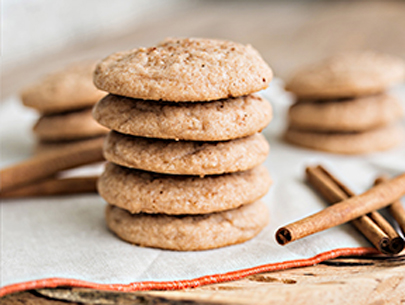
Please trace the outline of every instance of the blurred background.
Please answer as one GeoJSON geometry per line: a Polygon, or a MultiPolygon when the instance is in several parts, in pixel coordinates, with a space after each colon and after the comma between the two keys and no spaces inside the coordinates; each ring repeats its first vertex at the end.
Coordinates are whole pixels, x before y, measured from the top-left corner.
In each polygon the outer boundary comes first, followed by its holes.
{"type": "Polygon", "coordinates": [[[116,51],[154,44],[168,36],[188,36],[230,39],[239,42],[252,44],[262,55],[274,70],[277,76],[285,78],[297,67],[343,50],[370,49],[378,50],[405,58],[405,1],[280,1],[180,0],[2,0],[1,5],[1,50],[1,91],[2,99],[19,91],[22,87],[49,72],[64,66],[71,61],[102,58],[116,51]]]}

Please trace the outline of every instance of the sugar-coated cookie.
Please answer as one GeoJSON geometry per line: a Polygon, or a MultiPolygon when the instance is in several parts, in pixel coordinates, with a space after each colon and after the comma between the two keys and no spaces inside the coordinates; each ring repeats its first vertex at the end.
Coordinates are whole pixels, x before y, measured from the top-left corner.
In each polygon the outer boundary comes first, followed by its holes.
{"type": "Polygon", "coordinates": [[[200,103],[179,103],[153,102],[112,95],[108,95],[96,104],[93,113],[94,118],[102,125],[125,134],[146,137],[168,139],[202,141],[223,141],[248,136],[260,131],[269,123],[272,117],[272,109],[270,104],[264,99],[256,95],[250,95],[217,101],[200,103]]]}
{"type": "Polygon", "coordinates": [[[47,115],[41,117],[37,122],[33,128],[34,133],[40,141],[54,141],[75,140],[98,136],[106,134],[110,130],[96,122],[92,116],[92,108],[87,108],[85,109],[61,114],[47,115]]]}
{"type": "Polygon", "coordinates": [[[184,215],[178,216],[159,214],[132,214],[125,210],[108,204],[106,211],[106,219],[108,227],[120,238],[128,242],[143,246],[173,250],[186,251],[206,250],[241,243],[246,241],[254,237],[268,224],[269,218],[268,210],[264,203],[257,201],[254,203],[242,206],[236,209],[215,213],[202,215],[184,215]]]}
{"type": "Polygon", "coordinates": [[[287,82],[286,89],[292,92],[301,99],[329,99],[350,97],[354,97],[379,93],[384,91],[393,84],[400,82],[405,78],[405,63],[402,59],[391,56],[370,51],[345,53],[331,57],[319,63],[304,68],[300,70],[287,82]]]}
{"type": "Polygon", "coordinates": [[[318,131],[363,131],[386,125],[390,123],[394,122],[403,116],[403,111],[402,107],[395,97],[384,94],[375,95],[358,98],[339,100],[304,102],[299,102],[290,107],[289,112],[289,125],[295,129],[318,131]]]}
{"type": "Polygon", "coordinates": [[[160,173],[184,175],[197,175],[201,176],[234,172],[246,170],[250,169],[260,164],[265,160],[269,150],[269,146],[263,135],[257,134],[247,137],[228,141],[218,142],[207,142],[185,141],[164,140],[130,136],[111,131],[107,136],[104,147],[104,155],[107,160],[122,166],[160,173]]]}
{"type": "Polygon", "coordinates": [[[187,176],[160,174],[125,168],[109,162],[98,181],[98,192],[108,203],[119,207],[133,213],[138,213],[142,212],[151,214],[155,213],[172,214],[204,214],[236,208],[244,204],[252,203],[266,194],[272,182],[267,170],[264,166],[259,166],[249,170],[230,174],[207,176],[203,178],[192,176],[187,176]]]}
{"type": "Polygon", "coordinates": [[[368,153],[390,149],[404,141],[405,137],[404,130],[399,126],[394,124],[384,127],[378,128],[363,132],[345,133],[335,133],[319,132],[305,131],[294,129],[288,129],[285,135],[286,140],[294,144],[314,149],[343,154],[359,154],[368,153]]]}
{"type": "Polygon", "coordinates": [[[92,106],[106,94],[97,89],[92,82],[92,75],[95,67],[95,63],[83,62],[71,65],[62,70],[48,75],[38,82],[28,87],[22,92],[21,97],[24,105],[35,109],[44,114],[48,114],[59,113],[83,108],[92,106]]]}
{"type": "Polygon", "coordinates": [[[206,39],[188,38],[182,39],[168,38],[156,46],[148,48],[139,48],[110,55],[98,64],[94,74],[94,83],[100,89],[118,95],[140,99],[179,102],[209,101],[241,96],[250,94],[266,88],[272,78],[272,71],[254,48],[249,45],[243,45],[229,41],[206,39]]]}

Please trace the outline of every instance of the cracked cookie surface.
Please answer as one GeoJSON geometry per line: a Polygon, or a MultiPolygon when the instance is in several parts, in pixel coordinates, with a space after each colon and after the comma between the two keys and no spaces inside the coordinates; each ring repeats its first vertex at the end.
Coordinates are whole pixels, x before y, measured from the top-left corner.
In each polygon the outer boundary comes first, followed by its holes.
{"type": "Polygon", "coordinates": [[[267,224],[269,220],[269,215],[268,210],[264,203],[259,200],[254,203],[242,206],[236,209],[221,212],[202,215],[192,215],[172,216],[161,214],[152,215],[146,214],[132,214],[125,210],[108,204],[106,211],[106,218],[107,224],[111,231],[125,241],[142,246],[183,251],[194,251],[211,249],[244,242],[256,236],[267,224]]]}
{"type": "Polygon", "coordinates": [[[151,214],[155,213],[174,214],[204,214],[236,208],[242,205],[254,202],[266,194],[272,182],[267,170],[264,166],[259,166],[247,171],[229,174],[208,176],[204,177],[170,175],[160,174],[125,168],[109,162],[98,181],[98,192],[108,203],[119,207],[133,213],[138,213],[142,212],[151,214]]]}
{"type": "Polygon", "coordinates": [[[268,85],[272,78],[272,71],[253,47],[223,40],[188,38],[179,39],[173,38],[168,38],[156,46],[148,48],[139,48],[110,55],[97,65],[94,75],[94,83],[100,89],[118,95],[140,99],[149,100],[180,102],[210,101],[247,95],[265,89],[268,85]]]}
{"type": "Polygon", "coordinates": [[[269,145],[263,135],[257,134],[247,137],[228,141],[218,142],[207,142],[185,141],[163,140],[130,136],[111,131],[107,136],[104,146],[104,157],[109,161],[126,167],[161,173],[184,175],[196,175],[201,176],[234,172],[248,170],[264,162],[267,156],[269,149],[269,145]]]}
{"type": "Polygon", "coordinates": [[[257,95],[251,95],[217,101],[200,103],[174,103],[152,102],[112,95],[108,95],[97,103],[93,111],[94,118],[101,124],[113,130],[126,134],[145,137],[168,139],[202,141],[223,141],[248,136],[261,131],[270,121],[272,117],[272,109],[270,103],[257,95]]]}

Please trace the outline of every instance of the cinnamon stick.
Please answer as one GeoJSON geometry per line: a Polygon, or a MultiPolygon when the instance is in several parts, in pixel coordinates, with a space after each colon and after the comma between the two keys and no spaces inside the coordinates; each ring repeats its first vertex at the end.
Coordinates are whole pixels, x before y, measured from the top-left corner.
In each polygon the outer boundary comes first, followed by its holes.
{"type": "Polygon", "coordinates": [[[17,188],[12,189],[8,191],[0,192],[0,198],[11,198],[34,197],[46,196],[55,195],[63,195],[85,193],[97,193],[96,183],[98,178],[96,175],[92,177],[81,177],[73,178],[57,179],[53,178],[44,180],[27,185],[17,188]]]}
{"type": "MultiPolygon", "coordinates": [[[[388,254],[397,254],[402,251],[405,245],[405,242],[387,220],[377,211],[374,211],[363,217],[368,217],[386,234],[389,239],[389,249],[380,249],[376,246],[381,252],[388,254]]],[[[321,166],[317,166],[318,171],[319,170],[331,180],[340,188],[345,192],[348,198],[356,195],[339,180],[323,167],[321,166]]],[[[367,237],[370,231],[375,230],[374,226],[371,226],[370,221],[366,221],[365,226],[361,232],[367,237]]],[[[387,178],[383,181],[375,181],[374,186],[388,180],[387,178]]],[[[307,169],[307,178],[310,173],[309,173],[307,169]]],[[[340,201],[347,198],[345,198],[338,201],[340,201]]]]}
{"type": "MultiPolygon", "coordinates": [[[[404,247],[404,241],[390,224],[378,212],[374,211],[368,215],[361,216],[350,223],[355,226],[380,252],[387,254],[398,254],[404,247]]],[[[355,195],[349,188],[345,186],[342,182],[321,166],[317,166],[316,168],[309,167],[306,169],[307,179],[312,186],[325,197],[331,205],[355,195]]]]}
{"type": "MultiPolygon", "coordinates": [[[[400,201],[398,200],[394,202],[388,207],[388,210],[398,224],[401,229],[402,232],[405,236],[405,210],[400,201]]],[[[376,179],[376,183],[384,182],[388,180],[386,177],[380,177],[376,179]]]]}
{"type": "Polygon", "coordinates": [[[304,237],[324,230],[350,221],[369,213],[387,206],[396,201],[405,194],[405,174],[401,174],[393,179],[375,186],[362,194],[348,198],[325,209],[317,213],[298,221],[281,228],[276,233],[276,238],[279,243],[283,245],[287,243],[304,237]]]}
{"type": "Polygon", "coordinates": [[[49,152],[45,152],[13,166],[0,170],[0,190],[3,192],[49,177],[60,171],[72,168],[91,163],[98,162],[104,160],[102,153],[103,138],[100,138],[93,141],[84,143],[79,143],[69,149],[63,150],[58,150],[49,152]]]}

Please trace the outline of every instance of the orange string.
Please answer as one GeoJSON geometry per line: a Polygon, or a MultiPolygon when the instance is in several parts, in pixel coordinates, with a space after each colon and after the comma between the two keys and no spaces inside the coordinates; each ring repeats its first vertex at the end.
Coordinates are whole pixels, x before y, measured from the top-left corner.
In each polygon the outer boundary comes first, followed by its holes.
{"type": "Polygon", "coordinates": [[[266,272],[275,271],[314,265],[326,260],[342,256],[358,256],[370,254],[376,254],[380,253],[376,249],[372,248],[358,247],[360,248],[344,248],[328,251],[317,255],[311,258],[267,264],[251,268],[239,270],[221,274],[209,275],[189,280],[165,281],[159,282],[155,281],[135,282],[127,284],[101,284],[74,279],[62,278],[49,278],[13,284],[0,288],[0,297],[13,293],[26,290],[45,288],[54,288],[60,286],[65,286],[86,288],[90,288],[100,290],[105,290],[127,292],[154,290],[172,290],[198,287],[204,285],[224,282],[238,280],[251,275],[266,272]]]}

